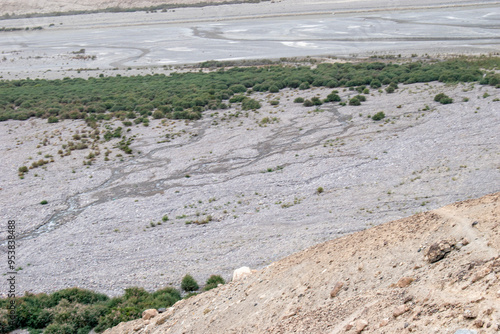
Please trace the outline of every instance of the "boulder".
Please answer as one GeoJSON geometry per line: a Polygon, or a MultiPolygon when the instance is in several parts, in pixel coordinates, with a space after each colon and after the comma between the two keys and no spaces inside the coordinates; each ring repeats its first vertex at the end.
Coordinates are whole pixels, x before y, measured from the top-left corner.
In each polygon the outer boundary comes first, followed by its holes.
{"type": "Polygon", "coordinates": [[[154,317],[160,313],[155,309],[149,309],[144,311],[143,311],[142,315],[142,319],[144,320],[148,320],[154,317]]]}
{"type": "Polygon", "coordinates": [[[442,240],[438,242],[431,245],[427,250],[425,254],[426,259],[429,263],[433,263],[443,259],[452,249],[452,248],[455,244],[455,242],[447,240],[442,240]]]}
{"type": "Polygon", "coordinates": [[[235,270],[234,269],[232,281],[237,281],[242,279],[252,274],[252,270],[248,267],[244,266],[235,270]]]}

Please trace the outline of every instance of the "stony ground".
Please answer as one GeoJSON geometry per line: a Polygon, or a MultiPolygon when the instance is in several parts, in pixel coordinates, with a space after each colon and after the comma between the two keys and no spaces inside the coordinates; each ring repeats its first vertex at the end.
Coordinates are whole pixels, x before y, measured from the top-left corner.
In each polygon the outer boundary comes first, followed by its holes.
{"type": "Polygon", "coordinates": [[[149,320],[139,320],[123,323],[105,332],[106,334],[125,333],[386,333],[499,333],[500,326],[500,192],[481,198],[458,203],[379,226],[315,246],[276,262],[245,278],[179,302],[165,312],[149,320]]]}
{"type": "MultiPolygon", "coordinates": [[[[92,144],[90,129],[78,120],[49,124],[42,120],[0,122],[2,218],[16,219],[19,238],[17,263],[20,267],[19,291],[48,292],[77,285],[117,296],[128,286],[141,286],[151,290],[172,284],[178,286],[183,275],[190,273],[200,282],[213,273],[229,278],[233,270],[244,265],[260,269],[279,259],[310,246],[382,223],[459,201],[499,191],[500,170],[498,89],[471,84],[446,86],[438,83],[401,86],[393,95],[372,89],[361,107],[328,104],[307,108],[293,102],[296,97],[326,96],[332,90],[317,88],[305,91],[284,90],[279,93],[254,95],[264,106],[257,111],[226,110],[206,112],[203,119],[195,122],[155,120],[149,126],[135,125],[124,130],[134,152],[131,156],[115,148],[119,139],[96,143],[96,148],[72,151],[70,157],[57,154],[69,141],[92,144]],[[20,180],[17,170],[21,165],[29,166],[40,159],[48,161],[46,165],[32,169],[20,180]],[[442,105],[433,101],[433,96],[443,91],[455,100],[454,104],[442,105]],[[388,117],[378,123],[367,117],[383,110],[388,117]],[[91,152],[95,154],[92,165],[85,165],[91,152]],[[269,103],[279,99],[275,107],[269,103]]],[[[98,129],[103,132],[124,124],[108,121],[98,129]]],[[[358,93],[341,89],[343,100],[358,93]]],[[[0,235],[3,240],[7,234],[3,229],[0,235]]]]}

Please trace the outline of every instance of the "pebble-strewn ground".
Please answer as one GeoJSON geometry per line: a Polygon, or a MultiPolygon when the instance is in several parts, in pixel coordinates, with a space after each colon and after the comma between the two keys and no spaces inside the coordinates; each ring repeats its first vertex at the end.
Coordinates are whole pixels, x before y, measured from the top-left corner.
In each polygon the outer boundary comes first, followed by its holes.
{"type": "MultiPolygon", "coordinates": [[[[401,85],[392,95],[372,89],[361,107],[323,104],[317,111],[292,102],[297,97],[327,96],[332,90],[317,88],[305,91],[284,90],[275,94],[254,95],[264,106],[257,111],[206,111],[202,120],[193,122],[153,120],[149,127],[133,125],[125,135],[135,138],[131,145],[135,153],[131,157],[114,147],[118,139],[99,144],[100,152],[92,166],[84,165],[90,150],[77,150],[62,158],[57,153],[63,145],[88,129],[81,121],[65,121],[49,125],[45,120],[9,121],[0,123],[1,179],[2,217],[16,220],[21,239],[18,243],[19,291],[49,292],[74,285],[116,295],[126,287],[137,285],[153,290],[169,284],[178,285],[183,275],[190,273],[201,282],[211,274],[221,274],[227,279],[233,270],[244,265],[261,268],[278,259],[321,242],[375,225],[454,202],[498,191],[500,184],[500,106],[498,90],[492,87],[469,84],[450,85],[430,84],[401,85]],[[40,159],[50,160],[51,155],[55,161],[29,171],[21,180],[16,169],[40,159]],[[454,103],[444,106],[432,100],[441,91],[454,99],[454,103]],[[387,117],[378,123],[367,117],[383,110],[387,117]],[[108,161],[104,161],[106,147],[111,150],[108,161]],[[271,106],[269,101],[279,99],[279,105],[271,106]]],[[[340,90],[343,100],[358,93],[340,90]]],[[[108,122],[115,128],[123,124],[108,122]]],[[[7,236],[2,227],[1,239],[7,236]]],[[[8,271],[2,261],[2,272],[8,271]]]]}

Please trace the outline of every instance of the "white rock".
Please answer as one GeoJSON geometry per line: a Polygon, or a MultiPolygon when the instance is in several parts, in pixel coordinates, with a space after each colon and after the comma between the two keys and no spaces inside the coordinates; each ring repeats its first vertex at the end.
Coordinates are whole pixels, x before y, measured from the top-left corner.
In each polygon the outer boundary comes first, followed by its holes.
{"type": "Polygon", "coordinates": [[[248,267],[244,266],[235,270],[234,269],[232,281],[237,281],[242,279],[247,276],[251,275],[252,273],[251,269],[248,267]]]}

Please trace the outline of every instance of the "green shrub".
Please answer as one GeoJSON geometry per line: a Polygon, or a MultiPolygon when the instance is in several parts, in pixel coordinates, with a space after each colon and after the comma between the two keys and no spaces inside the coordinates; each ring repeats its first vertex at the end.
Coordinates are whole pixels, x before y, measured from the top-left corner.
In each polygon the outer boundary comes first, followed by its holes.
{"type": "Polygon", "coordinates": [[[356,106],[357,106],[361,105],[361,101],[356,97],[354,97],[349,100],[349,105],[356,106]]]}
{"type": "Polygon", "coordinates": [[[434,101],[439,102],[442,104],[449,104],[453,102],[453,99],[452,99],[445,94],[443,93],[439,93],[434,97],[434,101]]]}
{"type": "Polygon", "coordinates": [[[164,117],[164,114],[159,110],[155,110],[152,115],[154,119],[160,119],[164,117]]]}
{"type": "Polygon", "coordinates": [[[76,331],[74,327],[68,324],[64,324],[55,323],[48,325],[45,329],[43,333],[46,334],[74,334],[76,331]]]}
{"type": "Polygon", "coordinates": [[[340,96],[338,94],[334,93],[331,93],[326,97],[325,102],[340,102],[341,100],[340,96]]]}
{"type": "Polygon", "coordinates": [[[203,290],[206,291],[210,290],[217,287],[220,284],[225,284],[225,280],[219,275],[211,275],[207,280],[205,286],[203,290]]]}
{"type": "Polygon", "coordinates": [[[311,103],[312,101],[313,105],[317,106],[318,105],[322,105],[323,102],[322,102],[320,98],[316,97],[312,97],[314,98],[311,98],[311,103]]]}
{"type": "Polygon", "coordinates": [[[279,100],[273,100],[269,102],[271,103],[269,104],[274,105],[279,105],[279,100]]]}
{"type": "Polygon", "coordinates": [[[299,89],[301,90],[305,90],[310,88],[310,84],[308,82],[304,82],[300,84],[299,89]]]}
{"type": "Polygon", "coordinates": [[[57,123],[59,121],[58,117],[54,116],[50,116],[48,119],[48,123],[57,123]]]}
{"type": "Polygon", "coordinates": [[[298,97],[294,99],[294,103],[302,103],[304,102],[304,98],[300,97],[298,97]]]}
{"type": "Polygon", "coordinates": [[[242,103],[242,109],[244,110],[248,110],[253,109],[251,110],[259,109],[261,106],[261,104],[257,101],[253,99],[249,98],[245,98],[242,103]]]}
{"type": "Polygon", "coordinates": [[[316,191],[318,195],[319,194],[320,194],[324,192],[324,191],[323,187],[318,187],[316,191]]]}
{"type": "Polygon", "coordinates": [[[269,87],[269,92],[272,93],[277,93],[279,92],[279,88],[275,85],[273,85],[269,87]]]}
{"type": "Polygon", "coordinates": [[[164,215],[162,218],[162,221],[165,222],[169,220],[169,219],[168,215],[164,215]]]}
{"type": "Polygon", "coordinates": [[[230,103],[235,103],[242,102],[246,97],[243,95],[236,95],[232,96],[229,100],[230,103]]]}
{"type": "Polygon", "coordinates": [[[48,201],[47,200],[43,200],[39,203],[42,205],[44,205],[48,204],[48,201]]]}
{"type": "Polygon", "coordinates": [[[356,98],[361,102],[365,102],[366,100],[366,96],[362,95],[356,95],[355,98],[356,98]]]}
{"type": "Polygon", "coordinates": [[[385,88],[385,91],[389,94],[393,93],[395,90],[395,88],[391,86],[389,86],[385,88]]]}
{"type": "Polygon", "coordinates": [[[28,171],[28,167],[24,166],[20,167],[19,167],[18,171],[21,173],[27,173],[28,171]]]}
{"type": "Polygon", "coordinates": [[[237,93],[241,93],[246,92],[247,88],[243,85],[241,84],[237,84],[233,85],[229,88],[232,92],[237,93]]]}
{"type": "Polygon", "coordinates": [[[314,105],[312,101],[308,99],[307,99],[303,102],[303,106],[308,107],[312,106],[314,105]]]}
{"type": "Polygon", "coordinates": [[[373,119],[371,120],[377,121],[381,120],[385,118],[385,113],[381,111],[377,113],[371,117],[373,119]]]}
{"type": "Polygon", "coordinates": [[[184,291],[189,292],[195,291],[199,289],[199,286],[195,279],[190,275],[188,274],[186,275],[185,275],[181,282],[181,287],[184,291]]]}
{"type": "Polygon", "coordinates": [[[374,88],[377,89],[375,88],[380,88],[382,84],[379,79],[373,79],[370,83],[370,87],[374,88]]]}

